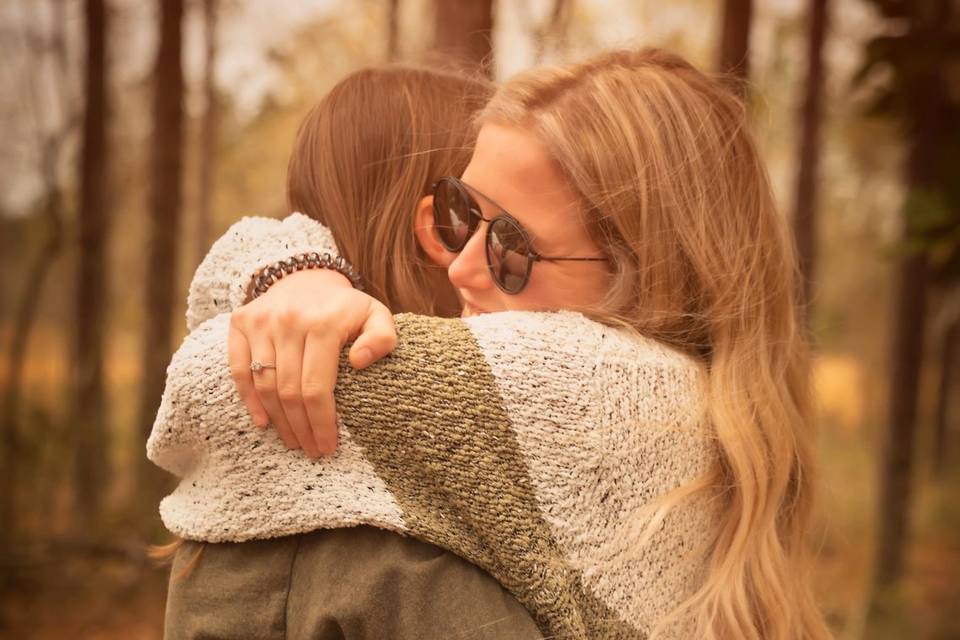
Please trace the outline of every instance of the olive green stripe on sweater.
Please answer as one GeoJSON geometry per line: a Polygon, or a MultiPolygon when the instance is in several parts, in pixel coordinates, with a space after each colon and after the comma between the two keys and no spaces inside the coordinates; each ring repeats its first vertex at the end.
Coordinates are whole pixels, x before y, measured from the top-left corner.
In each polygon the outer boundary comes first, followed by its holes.
{"type": "Polygon", "coordinates": [[[459,320],[396,317],[402,358],[388,357],[364,373],[366,381],[361,385],[347,365],[341,368],[336,400],[353,438],[364,450],[364,455],[400,505],[404,522],[412,535],[451,550],[489,572],[533,614],[548,637],[579,638],[642,638],[636,630],[622,622],[614,611],[584,590],[579,574],[567,565],[539,509],[525,462],[487,361],[467,326],[459,320]],[[411,379],[411,369],[415,369],[417,384],[398,382],[411,379]],[[384,419],[382,408],[390,405],[389,420],[384,419]]]}

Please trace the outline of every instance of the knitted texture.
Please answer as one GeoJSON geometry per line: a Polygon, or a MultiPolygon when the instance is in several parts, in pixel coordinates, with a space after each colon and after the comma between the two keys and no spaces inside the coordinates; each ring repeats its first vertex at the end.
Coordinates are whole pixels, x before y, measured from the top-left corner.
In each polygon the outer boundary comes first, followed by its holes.
{"type": "MultiPolygon", "coordinates": [[[[187,538],[217,542],[266,538],[329,528],[368,524],[413,536],[454,552],[489,572],[532,613],[546,636],[569,638],[640,638],[696,588],[702,578],[704,548],[715,515],[703,499],[683,502],[660,518],[655,500],[706,473],[716,459],[705,417],[700,368],[691,359],[648,339],[590,321],[579,314],[508,312],[456,320],[397,315],[398,345],[393,354],[363,371],[353,371],[343,357],[335,396],[341,421],[338,454],[314,461],[299,451],[288,451],[274,432],[253,426],[230,378],[226,348],[229,313],[207,319],[188,336],[169,365],[167,385],[147,449],[150,460],[183,478],[176,490],[161,503],[161,517],[170,531],[187,538]]],[[[219,250],[250,245],[235,238],[219,250]]],[[[666,637],[685,637],[681,622],[666,637]]]]}
{"type": "Polygon", "coordinates": [[[220,313],[231,311],[243,304],[253,275],[258,268],[309,251],[338,254],[337,247],[328,229],[304,214],[292,213],[283,220],[254,216],[245,217],[233,224],[223,236],[217,240],[196,270],[189,289],[186,317],[188,329],[192,331],[202,322],[220,313]]]}

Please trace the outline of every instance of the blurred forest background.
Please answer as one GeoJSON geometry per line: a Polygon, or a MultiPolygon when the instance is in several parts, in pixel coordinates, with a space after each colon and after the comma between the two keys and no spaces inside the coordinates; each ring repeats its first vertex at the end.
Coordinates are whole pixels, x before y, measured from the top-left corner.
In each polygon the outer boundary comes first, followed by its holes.
{"type": "Polygon", "coordinates": [[[751,120],[765,153],[783,211],[793,221],[807,277],[810,327],[814,336],[824,489],[821,526],[810,542],[820,553],[815,577],[820,600],[839,638],[960,638],[960,455],[960,348],[957,344],[960,324],[960,6],[953,0],[635,0],[286,0],[0,0],[0,282],[0,471],[0,638],[161,638],[167,571],[146,559],[145,546],[169,540],[156,512],[158,499],[172,488],[172,479],[145,462],[144,446],[161,394],[167,361],[185,332],[184,305],[189,277],[214,239],[243,214],[283,216],[286,159],[298,123],[310,106],[344,74],[361,66],[393,60],[420,61],[439,53],[502,79],[535,64],[568,60],[617,45],[660,45],[677,51],[702,67],[745,77],[751,120]]]}

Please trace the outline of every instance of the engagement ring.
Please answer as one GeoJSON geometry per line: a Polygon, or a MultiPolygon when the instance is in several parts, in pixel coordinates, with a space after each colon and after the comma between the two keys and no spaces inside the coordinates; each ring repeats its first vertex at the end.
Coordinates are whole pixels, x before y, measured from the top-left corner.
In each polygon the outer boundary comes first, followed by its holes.
{"type": "Polygon", "coordinates": [[[264,364],[257,360],[253,360],[250,365],[250,369],[255,372],[262,370],[260,369],[270,368],[275,369],[277,365],[273,364],[264,364]]]}

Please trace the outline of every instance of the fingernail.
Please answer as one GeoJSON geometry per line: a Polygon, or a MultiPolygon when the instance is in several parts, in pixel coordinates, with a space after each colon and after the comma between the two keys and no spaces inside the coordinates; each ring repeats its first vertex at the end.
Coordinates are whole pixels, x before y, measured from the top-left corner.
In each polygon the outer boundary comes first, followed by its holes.
{"type": "Polygon", "coordinates": [[[368,348],[361,348],[357,353],[356,359],[357,363],[356,368],[362,368],[368,366],[373,359],[373,355],[372,351],[368,348]]]}
{"type": "Polygon", "coordinates": [[[325,455],[332,456],[336,454],[337,450],[337,445],[338,443],[336,437],[332,441],[326,442],[323,450],[325,455]]]}
{"type": "Polygon", "coordinates": [[[319,451],[320,456],[329,456],[336,452],[336,440],[332,443],[326,438],[321,436],[318,434],[314,434],[319,451]]]}

